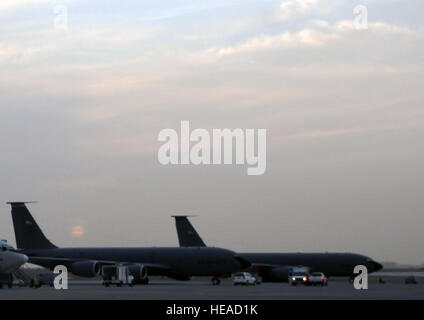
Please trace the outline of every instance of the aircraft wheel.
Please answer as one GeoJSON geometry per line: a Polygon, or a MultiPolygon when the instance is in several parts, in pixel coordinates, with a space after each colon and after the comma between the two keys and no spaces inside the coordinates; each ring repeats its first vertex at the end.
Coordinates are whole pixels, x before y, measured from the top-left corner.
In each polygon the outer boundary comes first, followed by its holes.
{"type": "Polygon", "coordinates": [[[212,284],[215,285],[219,285],[220,283],[220,279],[216,278],[212,278],[212,284]]]}

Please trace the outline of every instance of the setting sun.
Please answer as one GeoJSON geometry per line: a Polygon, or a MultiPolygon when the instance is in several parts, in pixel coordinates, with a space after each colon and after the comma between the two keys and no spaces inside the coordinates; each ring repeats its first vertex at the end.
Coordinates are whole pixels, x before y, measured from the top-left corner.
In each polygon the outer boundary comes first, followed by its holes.
{"type": "Polygon", "coordinates": [[[75,225],[77,226],[73,226],[72,229],[71,233],[73,237],[77,237],[75,238],[81,237],[83,236],[85,232],[84,227],[80,225],[75,225]]]}

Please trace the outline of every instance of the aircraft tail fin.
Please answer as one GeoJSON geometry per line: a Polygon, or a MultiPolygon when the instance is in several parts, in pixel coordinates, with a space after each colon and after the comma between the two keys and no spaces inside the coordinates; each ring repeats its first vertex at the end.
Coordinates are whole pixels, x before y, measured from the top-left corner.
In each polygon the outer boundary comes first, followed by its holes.
{"type": "Polygon", "coordinates": [[[11,210],[13,223],[15,232],[16,242],[17,248],[22,249],[41,249],[56,248],[56,246],[49,241],[45,236],[26,206],[26,202],[8,202],[11,206],[11,210]]]}
{"type": "Polygon", "coordinates": [[[188,216],[173,216],[175,219],[176,226],[180,247],[206,247],[206,245],[197,232],[191,223],[188,219],[188,216]]]}

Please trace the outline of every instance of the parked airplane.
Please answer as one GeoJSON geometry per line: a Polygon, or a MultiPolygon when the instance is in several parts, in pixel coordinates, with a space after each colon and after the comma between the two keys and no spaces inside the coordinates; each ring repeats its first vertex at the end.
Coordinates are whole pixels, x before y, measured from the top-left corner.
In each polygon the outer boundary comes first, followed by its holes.
{"type": "Polygon", "coordinates": [[[65,265],[71,273],[84,277],[93,277],[100,274],[102,265],[124,264],[128,266],[137,283],[148,284],[148,275],[161,275],[180,280],[189,280],[191,276],[212,276],[213,284],[219,284],[219,277],[229,276],[232,272],[236,272],[249,266],[250,262],[238,256],[235,252],[220,248],[211,248],[201,247],[183,248],[179,247],[124,248],[109,247],[105,248],[58,248],[46,238],[27,208],[24,202],[10,202],[17,246],[20,251],[29,257],[29,262],[52,269],[57,265],[65,265]]]}
{"type": "MultiPolygon", "coordinates": [[[[369,273],[377,271],[381,269],[382,265],[367,256],[353,253],[238,253],[239,256],[251,261],[252,264],[247,271],[258,273],[264,282],[287,282],[289,274],[293,269],[299,266],[303,266],[308,268],[310,272],[323,272],[327,277],[332,276],[345,276],[354,277],[353,268],[358,265],[365,265],[369,273]]],[[[205,247],[206,245],[186,216],[174,216],[179,242],[181,247],[205,247]]]]}
{"type": "Polygon", "coordinates": [[[6,241],[2,240],[0,243],[0,289],[6,283],[10,289],[12,287],[13,277],[13,272],[17,270],[20,266],[24,264],[28,261],[28,257],[26,255],[15,252],[13,247],[9,245],[6,241]]]}

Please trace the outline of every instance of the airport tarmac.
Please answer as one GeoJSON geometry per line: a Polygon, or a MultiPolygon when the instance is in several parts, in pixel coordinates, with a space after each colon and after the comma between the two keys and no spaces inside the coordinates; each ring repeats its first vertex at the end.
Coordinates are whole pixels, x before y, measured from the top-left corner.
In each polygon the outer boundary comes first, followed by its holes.
{"type": "Polygon", "coordinates": [[[234,286],[230,279],[223,280],[220,286],[212,286],[207,279],[198,279],[193,281],[181,282],[165,279],[153,279],[149,285],[140,285],[133,287],[103,287],[98,281],[70,281],[68,290],[58,290],[48,287],[43,287],[38,289],[26,288],[0,289],[0,300],[23,300],[27,299],[34,300],[94,300],[98,299],[105,300],[232,300],[263,300],[277,300],[346,299],[424,299],[424,281],[414,285],[405,285],[401,279],[388,281],[384,284],[380,284],[374,279],[370,280],[368,290],[355,290],[352,284],[345,279],[330,281],[328,287],[311,287],[299,286],[293,287],[286,283],[264,283],[254,286],[234,286]]]}

